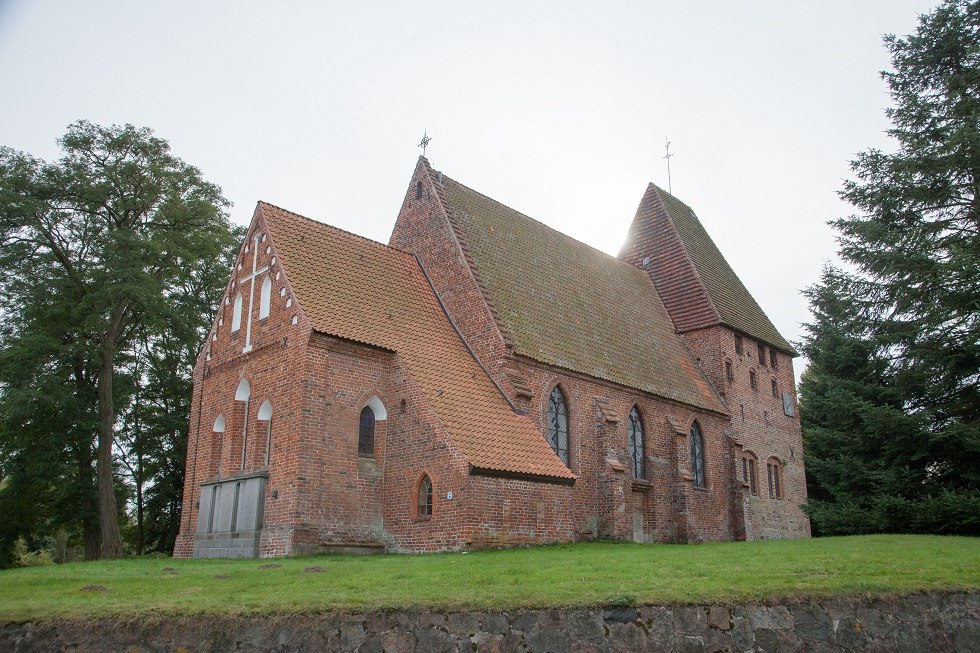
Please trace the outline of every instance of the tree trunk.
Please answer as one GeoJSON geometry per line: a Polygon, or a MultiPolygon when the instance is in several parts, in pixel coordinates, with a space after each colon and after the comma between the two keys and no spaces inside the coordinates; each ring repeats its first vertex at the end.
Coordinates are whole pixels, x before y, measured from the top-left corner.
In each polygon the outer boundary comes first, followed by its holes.
{"type": "Polygon", "coordinates": [[[138,452],[137,463],[136,494],[137,522],[136,541],[136,555],[142,555],[144,547],[144,511],[143,488],[143,467],[142,454],[138,452]]]}
{"type": "Polygon", "coordinates": [[[94,490],[90,442],[79,442],[78,464],[79,468],[80,507],[84,546],[84,554],[85,560],[95,560],[99,558],[100,550],[100,534],[97,516],[97,509],[94,490]]]}
{"type": "Polygon", "coordinates": [[[118,510],[115,494],[112,459],[112,450],[114,430],[113,398],[112,391],[113,363],[113,344],[107,344],[103,347],[100,373],[97,386],[99,409],[99,431],[97,465],[99,508],[99,519],[102,542],[102,559],[113,559],[121,557],[123,553],[121,538],[118,523],[118,510]]]}

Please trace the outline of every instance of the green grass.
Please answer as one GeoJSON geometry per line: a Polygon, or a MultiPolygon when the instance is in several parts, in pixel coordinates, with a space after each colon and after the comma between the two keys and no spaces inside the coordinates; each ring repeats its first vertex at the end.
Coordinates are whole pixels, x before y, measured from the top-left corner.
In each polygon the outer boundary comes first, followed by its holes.
{"type": "Polygon", "coordinates": [[[131,559],[0,571],[0,622],[62,617],[198,614],[259,614],[337,610],[402,609],[496,609],[666,603],[720,603],[959,590],[980,590],[980,538],[925,536],[864,536],[843,538],[692,545],[640,545],[621,543],[595,543],[510,550],[426,555],[334,556],[272,560],[203,560],[131,559]],[[81,591],[89,585],[102,585],[106,591],[81,591]],[[310,566],[323,567],[324,573],[306,573],[310,566]],[[260,569],[268,563],[281,564],[280,568],[260,569]]]}

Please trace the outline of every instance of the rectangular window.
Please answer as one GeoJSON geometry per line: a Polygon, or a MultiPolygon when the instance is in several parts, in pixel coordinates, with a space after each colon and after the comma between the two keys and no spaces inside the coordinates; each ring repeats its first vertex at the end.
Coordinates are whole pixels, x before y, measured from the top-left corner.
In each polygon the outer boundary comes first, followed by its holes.
{"type": "Polygon", "coordinates": [[[777,382],[775,379],[771,379],[771,392],[773,397],[778,397],[778,391],[777,382]]]}
{"type": "Polygon", "coordinates": [[[765,347],[762,343],[758,343],[757,348],[758,346],[758,357],[760,366],[764,366],[766,363],[766,351],[765,347]]]}
{"type": "Polygon", "coordinates": [[[730,361],[725,361],[725,370],[726,378],[728,382],[732,382],[734,379],[732,364],[730,361]]]}
{"type": "Polygon", "coordinates": [[[773,463],[768,463],[767,466],[769,489],[769,494],[770,498],[778,499],[782,499],[781,474],[781,468],[779,464],[773,463]]]}
{"type": "Polygon", "coordinates": [[[770,348],[769,352],[770,364],[771,368],[777,368],[777,353],[775,349],[770,348]]]}
{"type": "Polygon", "coordinates": [[[756,475],[756,462],[754,458],[748,457],[744,457],[742,460],[742,479],[749,487],[752,494],[757,496],[758,492],[758,487],[756,475]]]}
{"type": "Polygon", "coordinates": [[[750,370],[749,377],[750,375],[750,386],[753,390],[757,390],[757,378],[755,370],[750,370]]]}
{"type": "Polygon", "coordinates": [[[735,334],[735,351],[737,355],[743,355],[743,347],[742,336],[735,334]]]}

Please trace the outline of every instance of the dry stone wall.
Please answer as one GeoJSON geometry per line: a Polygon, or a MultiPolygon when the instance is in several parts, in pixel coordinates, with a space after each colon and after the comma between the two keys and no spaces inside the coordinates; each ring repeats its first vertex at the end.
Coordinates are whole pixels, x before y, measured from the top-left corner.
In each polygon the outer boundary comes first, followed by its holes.
{"type": "Polygon", "coordinates": [[[38,651],[191,653],[228,651],[289,653],[335,651],[363,653],[446,653],[469,652],[582,653],[734,651],[770,652],[785,651],[829,652],[837,651],[980,652],[980,594],[950,594],[860,601],[832,600],[791,605],[699,606],[669,606],[561,611],[549,610],[506,613],[482,612],[450,613],[408,612],[250,617],[196,617],[5,624],[0,629],[0,651],[23,653],[38,651]]]}

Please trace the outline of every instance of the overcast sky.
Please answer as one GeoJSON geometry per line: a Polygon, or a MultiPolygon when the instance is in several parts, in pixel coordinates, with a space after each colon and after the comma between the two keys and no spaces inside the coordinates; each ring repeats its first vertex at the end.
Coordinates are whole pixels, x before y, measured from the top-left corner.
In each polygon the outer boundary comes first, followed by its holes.
{"type": "Polygon", "coordinates": [[[420,150],[416,147],[425,129],[432,138],[427,155],[433,165],[458,181],[612,255],[617,253],[648,181],[668,187],[663,141],[671,140],[672,192],[694,209],[728,260],[784,336],[795,341],[810,313],[800,290],[817,280],[824,261],[834,260],[835,240],[827,221],[851,212],[836,196],[854,154],[870,147],[889,148],[884,112],[890,101],[879,71],[890,66],[881,35],[914,32],[918,16],[938,3],[912,0],[708,2],[336,2],[0,0],[0,143],[47,159],[58,156],[56,140],[75,119],[151,127],[233,201],[232,220],[245,225],[259,199],[386,243],[420,150]]]}

